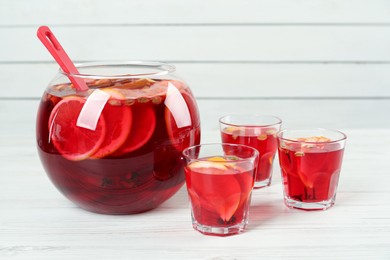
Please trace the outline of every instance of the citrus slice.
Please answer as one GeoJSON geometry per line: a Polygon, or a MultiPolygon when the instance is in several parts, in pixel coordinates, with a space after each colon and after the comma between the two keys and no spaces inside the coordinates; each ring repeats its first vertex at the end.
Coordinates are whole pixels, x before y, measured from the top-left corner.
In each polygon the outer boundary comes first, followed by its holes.
{"type": "Polygon", "coordinates": [[[171,142],[174,147],[180,152],[187,147],[196,144],[200,143],[200,132],[199,128],[200,124],[199,114],[197,110],[197,106],[195,101],[193,97],[189,93],[185,92],[180,92],[181,96],[184,98],[185,104],[189,112],[191,119],[191,124],[187,126],[178,127],[177,120],[172,113],[168,107],[165,108],[165,116],[166,128],[171,142]]]}
{"type": "Polygon", "coordinates": [[[239,184],[238,186],[233,185],[231,189],[229,185],[228,191],[231,191],[235,193],[231,193],[225,192],[217,195],[211,196],[207,200],[203,199],[203,202],[201,199],[203,205],[207,205],[208,210],[216,211],[220,217],[224,222],[228,222],[232,217],[237,210],[240,204],[241,194],[240,195],[240,190],[236,191],[236,188],[239,188],[239,184]]]}
{"type": "Polygon", "coordinates": [[[238,206],[240,205],[241,193],[241,188],[239,183],[236,179],[234,175],[227,175],[223,176],[216,176],[220,179],[212,181],[208,181],[204,180],[206,182],[193,181],[193,187],[197,192],[199,194],[206,194],[200,198],[202,204],[207,210],[216,212],[220,216],[223,221],[229,221],[237,210],[238,206]]]}
{"type": "Polygon", "coordinates": [[[241,133],[241,135],[245,133],[245,128],[238,127],[234,126],[229,126],[231,127],[227,127],[223,129],[223,133],[224,132],[230,135],[231,135],[234,140],[238,138],[240,135],[241,133]]]}
{"type": "Polygon", "coordinates": [[[231,167],[233,163],[221,161],[222,157],[212,157],[205,161],[197,161],[192,163],[188,166],[193,173],[197,173],[197,177],[191,179],[191,188],[198,194],[203,194],[200,196],[200,204],[206,209],[218,213],[222,220],[226,222],[230,220],[236,211],[240,204],[242,194],[241,193],[241,188],[240,184],[236,178],[235,170],[231,167]]]}
{"type": "Polygon", "coordinates": [[[228,133],[235,133],[233,132],[240,131],[245,130],[245,129],[240,127],[234,126],[230,126],[225,128],[224,127],[223,132],[228,133]]]}
{"type": "Polygon", "coordinates": [[[211,157],[207,159],[208,161],[215,162],[224,162],[228,161],[223,157],[219,156],[213,156],[215,157],[211,157]]]}
{"type": "Polygon", "coordinates": [[[266,133],[263,133],[259,135],[258,134],[257,138],[259,141],[263,141],[267,140],[268,136],[266,133]]]}
{"type": "Polygon", "coordinates": [[[201,213],[201,201],[198,195],[192,188],[188,188],[187,190],[191,201],[191,205],[194,210],[194,213],[197,214],[201,213]]]}
{"type": "Polygon", "coordinates": [[[262,180],[268,177],[267,175],[271,174],[272,166],[275,154],[274,152],[269,152],[264,154],[260,157],[260,158],[259,168],[258,169],[257,180],[262,180]]]}
{"type": "Polygon", "coordinates": [[[105,119],[106,123],[106,134],[103,142],[98,149],[93,155],[94,158],[101,158],[111,154],[115,152],[125,142],[128,135],[130,131],[132,123],[132,112],[129,106],[124,105],[124,101],[125,97],[117,91],[110,89],[104,89],[103,91],[107,93],[111,96],[107,103],[105,105],[102,111],[102,114],[105,119]]]}
{"type": "MultiPolygon", "coordinates": [[[[220,156],[216,156],[214,157],[210,157],[203,161],[197,161],[190,163],[188,167],[192,170],[203,173],[204,174],[224,174],[226,175],[238,173],[236,172],[240,170],[235,163],[231,162],[230,162],[225,158],[220,156]],[[226,172],[224,171],[229,170],[226,172]]],[[[238,157],[229,156],[228,159],[233,160],[237,160],[238,157]]]]}
{"type": "Polygon", "coordinates": [[[132,112],[132,119],[133,123],[130,131],[126,138],[126,139],[122,146],[118,149],[115,155],[118,155],[134,151],[146,144],[149,140],[153,134],[155,129],[156,123],[156,117],[154,109],[151,104],[139,104],[131,106],[132,112]]]}
{"type": "Polygon", "coordinates": [[[304,138],[304,142],[313,142],[317,143],[328,142],[332,140],[328,138],[323,136],[312,136],[314,137],[304,138]]]}
{"type": "Polygon", "coordinates": [[[86,128],[80,127],[76,125],[77,119],[84,104],[85,100],[79,97],[73,97],[63,98],[54,108],[51,113],[48,123],[49,129],[49,137],[54,146],[63,157],[69,160],[76,161],[82,160],[87,158],[90,156],[99,148],[103,141],[106,133],[106,124],[103,117],[99,117],[95,130],[91,130],[86,128]]]}
{"type": "Polygon", "coordinates": [[[221,170],[223,171],[228,169],[224,164],[216,162],[208,161],[198,161],[191,163],[188,167],[192,170],[203,173],[215,174],[219,171],[215,171],[215,169],[221,170]]]}

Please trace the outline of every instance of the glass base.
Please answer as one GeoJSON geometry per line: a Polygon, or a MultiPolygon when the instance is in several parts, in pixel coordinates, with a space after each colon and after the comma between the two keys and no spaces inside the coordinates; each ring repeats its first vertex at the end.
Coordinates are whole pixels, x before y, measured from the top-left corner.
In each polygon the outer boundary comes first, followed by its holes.
{"type": "Polygon", "coordinates": [[[257,189],[267,187],[271,185],[271,178],[261,181],[255,182],[254,187],[254,189],[257,189]]]}
{"type": "Polygon", "coordinates": [[[205,235],[218,236],[227,236],[234,235],[240,233],[244,231],[247,225],[247,221],[243,221],[242,223],[232,226],[228,227],[215,227],[211,226],[203,225],[195,221],[193,221],[193,228],[201,233],[205,235]]]}
{"type": "Polygon", "coordinates": [[[329,200],[322,201],[316,202],[303,202],[294,200],[287,197],[286,196],[284,200],[287,207],[293,208],[310,211],[315,210],[326,210],[334,205],[335,201],[335,196],[329,200]]]}

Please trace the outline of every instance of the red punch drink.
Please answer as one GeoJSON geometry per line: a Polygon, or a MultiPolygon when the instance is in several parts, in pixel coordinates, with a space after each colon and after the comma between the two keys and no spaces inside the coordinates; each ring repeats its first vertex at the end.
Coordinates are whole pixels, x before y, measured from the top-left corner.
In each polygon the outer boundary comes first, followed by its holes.
{"type": "Polygon", "coordinates": [[[326,209],[334,204],[343,157],[345,141],[345,136],[339,132],[330,132],[326,135],[325,130],[321,130],[324,135],[319,135],[307,137],[287,137],[288,132],[281,131],[279,141],[279,160],[284,184],[285,202],[288,206],[307,210],[326,209]]]}
{"type": "MultiPolygon", "coordinates": [[[[186,179],[188,191],[193,206],[194,218],[205,225],[219,227],[227,227],[242,222],[246,211],[250,201],[250,193],[252,189],[254,181],[254,169],[249,164],[245,165],[242,163],[236,164],[229,162],[225,164],[219,163],[195,162],[188,165],[186,169],[186,179]]],[[[230,158],[214,157],[205,160],[228,161],[230,158]]]]}
{"type": "Polygon", "coordinates": [[[189,146],[198,144],[200,140],[200,124],[198,111],[194,97],[186,84],[177,80],[161,79],[155,74],[146,76],[115,76],[96,79],[86,78],[85,80],[89,88],[87,92],[79,92],[69,83],[51,84],[42,97],[37,119],[37,137],[38,151],[43,165],[48,175],[57,188],[69,199],[84,209],[95,212],[109,214],[129,214],[142,212],[155,208],[178,191],[184,182],[184,162],[182,158],[182,150],[189,146]]]}
{"type": "MultiPolygon", "coordinates": [[[[236,156],[223,154],[219,156],[204,157],[196,159],[187,159],[187,166],[185,167],[187,188],[192,210],[193,224],[194,228],[202,233],[221,236],[234,234],[240,232],[245,228],[247,221],[252,189],[253,189],[255,172],[256,154],[256,150],[249,150],[247,146],[246,156],[250,159],[236,156]]],[[[210,145],[201,145],[194,149],[207,149],[205,147],[210,145]]],[[[230,149],[225,149],[226,153],[232,154],[230,149]]],[[[184,155],[189,156],[188,150],[185,150],[184,155]]]]}
{"type": "Polygon", "coordinates": [[[256,183],[267,181],[269,186],[272,172],[272,168],[275,155],[277,148],[277,143],[276,136],[277,130],[274,128],[264,129],[260,129],[232,127],[228,127],[224,129],[222,129],[221,135],[223,144],[224,143],[242,144],[250,146],[258,150],[260,154],[260,158],[257,170],[256,179],[256,183]]]}
{"type": "Polygon", "coordinates": [[[281,120],[273,116],[253,115],[232,115],[230,116],[226,116],[220,119],[220,124],[221,138],[223,143],[241,144],[250,146],[258,150],[260,155],[255,182],[255,188],[259,188],[271,185],[272,175],[273,163],[277,148],[277,142],[276,133],[280,130],[281,120]]]}

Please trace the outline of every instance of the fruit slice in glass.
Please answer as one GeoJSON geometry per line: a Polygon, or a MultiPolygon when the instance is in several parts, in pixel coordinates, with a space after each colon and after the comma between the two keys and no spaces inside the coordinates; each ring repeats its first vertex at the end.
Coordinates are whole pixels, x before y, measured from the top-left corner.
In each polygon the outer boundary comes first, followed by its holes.
{"type": "Polygon", "coordinates": [[[103,117],[99,117],[95,130],[92,130],[77,126],[77,119],[86,101],[82,98],[73,96],[65,98],[58,103],[57,104],[52,111],[48,122],[50,143],[51,141],[54,146],[62,156],[69,160],[76,161],[82,160],[87,158],[97,151],[104,140],[106,132],[106,124],[103,117]]]}
{"type": "Polygon", "coordinates": [[[124,143],[115,153],[115,155],[119,155],[127,153],[134,151],[138,149],[147,143],[153,134],[156,126],[156,117],[155,112],[153,106],[149,102],[144,104],[135,106],[130,106],[133,113],[132,119],[133,123],[124,143]]]}
{"type": "Polygon", "coordinates": [[[235,177],[237,170],[232,163],[223,164],[219,162],[207,161],[198,161],[190,164],[188,167],[194,175],[191,179],[191,192],[196,193],[202,208],[204,208],[212,212],[216,212],[224,222],[228,222],[232,217],[236,211],[240,203],[241,193],[241,188],[239,183],[235,177]]]}
{"type": "Polygon", "coordinates": [[[107,93],[111,96],[107,103],[105,105],[102,112],[101,117],[103,116],[105,119],[107,132],[103,142],[98,149],[93,155],[94,158],[101,158],[109,155],[115,152],[118,148],[122,146],[130,132],[132,124],[132,112],[129,106],[124,105],[125,98],[122,94],[117,91],[110,89],[104,89],[103,91],[107,93]]]}
{"type": "Polygon", "coordinates": [[[302,182],[307,188],[312,189],[317,178],[322,175],[320,171],[322,165],[317,161],[311,160],[307,160],[305,156],[309,154],[312,156],[317,153],[320,152],[325,156],[323,149],[324,149],[324,143],[332,140],[323,136],[312,136],[314,137],[302,138],[298,138],[299,142],[304,142],[302,143],[291,144],[294,150],[293,155],[295,158],[297,165],[298,174],[302,182]]]}
{"type": "MultiPolygon", "coordinates": [[[[180,126],[182,118],[175,117],[175,111],[171,111],[169,107],[166,107],[165,112],[165,118],[167,131],[171,142],[174,147],[180,152],[194,142],[194,140],[200,139],[200,134],[193,130],[193,126],[200,126],[200,121],[197,116],[198,114],[196,110],[197,108],[195,100],[190,95],[183,91],[181,91],[179,96],[174,97],[174,102],[182,103],[183,110],[187,110],[189,113],[184,113],[191,117],[183,119],[189,122],[180,126]]],[[[180,111],[182,115],[183,111],[180,111]]],[[[196,140],[195,143],[199,143],[196,140]]]]}

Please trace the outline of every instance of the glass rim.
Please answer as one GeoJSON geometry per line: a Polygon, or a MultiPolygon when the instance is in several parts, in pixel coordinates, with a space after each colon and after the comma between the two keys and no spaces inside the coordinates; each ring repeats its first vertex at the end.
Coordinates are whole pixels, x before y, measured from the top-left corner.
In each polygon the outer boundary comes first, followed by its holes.
{"type": "Polygon", "coordinates": [[[309,128],[295,129],[292,128],[288,129],[284,129],[277,132],[277,137],[279,140],[286,141],[293,143],[299,143],[314,144],[318,144],[318,142],[302,141],[291,138],[286,138],[281,135],[286,132],[299,131],[328,131],[334,133],[340,134],[341,136],[342,137],[335,139],[337,140],[333,140],[321,142],[323,144],[328,144],[340,142],[345,141],[347,138],[346,134],[340,131],[335,129],[321,128],[309,128]]]}
{"type": "Polygon", "coordinates": [[[141,66],[153,68],[157,68],[155,72],[143,73],[127,74],[107,75],[96,73],[92,74],[86,73],[69,73],[65,72],[60,68],[58,72],[65,76],[70,77],[89,79],[93,78],[94,79],[118,79],[135,78],[151,76],[158,76],[165,75],[176,72],[176,67],[173,65],[167,63],[154,61],[93,61],[91,62],[75,63],[75,67],[78,69],[84,68],[113,67],[111,68],[120,67],[134,67],[141,66]]]}
{"type": "Polygon", "coordinates": [[[258,150],[250,146],[246,145],[239,144],[225,143],[203,143],[205,144],[200,144],[192,146],[190,146],[186,148],[182,151],[183,156],[192,160],[204,161],[208,161],[205,157],[199,158],[192,158],[187,154],[189,150],[192,150],[197,148],[201,148],[201,146],[223,146],[225,145],[233,147],[243,147],[253,151],[254,153],[250,156],[246,158],[238,158],[240,159],[222,161],[220,162],[216,161],[216,163],[236,162],[240,162],[247,161],[248,159],[257,157],[258,158],[260,154],[258,150]]]}
{"type": "Polygon", "coordinates": [[[219,118],[219,123],[220,123],[231,126],[238,127],[258,128],[259,127],[266,127],[283,124],[281,118],[278,117],[273,115],[265,114],[227,114],[229,115],[225,115],[219,118]],[[240,124],[227,122],[223,121],[226,118],[231,116],[249,116],[254,118],[259,117],[266,117],[274,119],[276,119],[276,121],[275,123],[263,124],[257,124],[259,125],[253,124],[240,124]]]}

